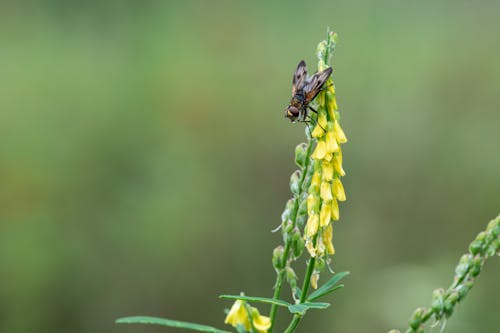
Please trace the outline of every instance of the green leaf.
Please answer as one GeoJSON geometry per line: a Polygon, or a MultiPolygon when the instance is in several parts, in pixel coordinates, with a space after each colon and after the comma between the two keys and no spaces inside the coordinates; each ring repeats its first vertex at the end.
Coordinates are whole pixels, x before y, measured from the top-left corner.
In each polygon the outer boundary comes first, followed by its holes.
{"type": "Polygon", "coordinates": [[[115,321],[116,323],[135,324],[150,324],[159,325],[191,330],[204,332],[219,333],[230,333],[230,332],[222,330],[209,326],[192,323],[173,320],[163,318],[144,316],[134,316],[132,317],[128,317],[120,318],[115,321]]]}
{"type": "Polygon", "coordinates": [[[350,274],[349,272],[341,272],[336,274],[328,281],[318,289],[309,295],[307,299],[308,301],[312,301],[315,300],[332,292],[343,287],[344,285],[335,286],[335,284],[339,282],[341,279],[350,274]]]}
{"type": "Polygon", "coordinates": [[[288,307],[292,305],[292,304],[282,300],[272,298],[258,297],[249,296],[237,295],[220,295],[219,298],[225,299],[246,300],[244,301],[254,302],[258,302],[270,304],[274,304],[278,306],[288,307]]]}
{"type": "Polygon", "coordinates": [[[329,303],[315,302],[308,302],[304,303],[294,304],[288,307],[289,311],[293,314],[297,314],[304,315],[307,310],[310,309],[324,309],[330,306],[330,304],[329,303]]]}

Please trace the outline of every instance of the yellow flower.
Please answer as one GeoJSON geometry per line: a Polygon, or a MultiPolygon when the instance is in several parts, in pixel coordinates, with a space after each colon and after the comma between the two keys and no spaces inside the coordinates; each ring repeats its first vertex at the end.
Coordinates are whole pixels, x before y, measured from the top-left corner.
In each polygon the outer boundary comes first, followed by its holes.
{"type": "Polygon", "coordinates": [[[267,333],[267,332],[271,325],[271,322],[269,317],[260,315],[259,311],[255,308],[253,307],[251,308],[252,312],[252,322],[255,329],[260,333],[267,333]]]}
{"type": "Polygon", "coordinates": [[[322,166],[322,170],[323,180],[327,181],[331,181],[333,178],[333,173],[334,167],[332,163],[328,162],[323,162],[322,166]]]}
{"type": "Polygon", "coordinates": [[[326,134],[325,142],[326,142],[327,151],[330,153],[339,151],[339,147],[334,132],[330,131],[326,134]]]}
{"type": "Polygon", "coordinates": [[[307,210],[309,215],[313,214],[313,212],[317,212],[319,209],[319,198],[317,195],[309,194],[307,198],[307,210]]]}
{"type": "Polygon", "coordinates": [[[332,225],[330,223],[323,231],[323,242],[326,247],[328,254],[333,255],[335,252],[335,250],[332,243],[333,229],[332,225]]]}
{"type": "Polygon", "coordinates": [[[338,142],[339,143],[346,143],[347,141],[347,139],[342,129],[337,121],[335,121],[333,125],[333,129],[338,142]]]}
{"type": "Polygon", "coordinates": [[[343,186],[340,180],[341,179],[336,178],[333,180],[332,189],[333,187],[333,192],[336,198],[340,201],[345,201],[346,199],[346,197],[343,186]]]}
{"type": "Polygon", "coordinates": [[[344,176],[345,174],[345,172],[342,167],[342,154],[340,150],[339,153],[335,154],[332,162],[335,170],[340,176],[344,176]]]}
{"type": "Polygon", "coordinates": [[[329,203],[323,202],[320,213],[320,226],[322,227],[326,226],[330,223],[331,217],[331,206],[329,203]]]}
{"type": "Polygon", "coordinates": [[[319,170],[316,170],[313,174],[311,181],[311,186],[315,186],[318,187],[320,186],[321,178],[321,174],[319,170]]]}
{"type": "Polygon", "coordinates": [[[260,315],[260,314],[257,308],[249,306],[248,305],[249,311],[245,308],[246,303],[241,300],[237,300],[233,305],[230,310],[226,317],[224,322],[234,327],[240,325],[244,327],[246,331],[250,331],[253,326],[260,333],[267,333],[267,330],[271,327],[271,322],[269,317],[260,315]],[[252,322],[250,323],[248,312],[251,314],[252,322]]]}
{"type": "Polygon", "coordinates": [[[312,133],[311,134],[312,137],[317,138],[318,138],[324,135],[326,126],[327,126],[327,120],[326,115],[323,111],[318,114],[318,118],[317,123],[312,133]]]}
{"type": "Polygon", "coordinates": [[[224,323],[232,325],[233,327],[237,327],[238,325],[242,325],[248,332],[251,328],[250,322],[249,320],[247,311],[245,308],[245,303],[240,300],[236,300],[226,317],[224,323]]]}
{"type": "Polygon", "coordinates": [[[325,201],[330,201],[333,199],[331,185],[329,182],[323,182],[321,183],[320,194],[321,198],[325,201]]]}
{"type": "Polygon", "coordinates": [[[335,221],[339,220],[339,208],[338,203],[336,199],[333,199],[331,203],[331,218],[335,221]]]}
{"type": "Polygon", "coordinates": [[[312,237],[317,233],[319,225],[319,218],[318,214],[313,214],[309,216],[305,229],[306,232],[305,233],[307,237],[312,237]]]}
{"type": "Polygon", "coordinates": [[[325,156],[327,152],[326,149],[326,145],[324,141],[318,141],[317,145],[312,155],[313,158],[316,159],[323,159],[325,156]]]}

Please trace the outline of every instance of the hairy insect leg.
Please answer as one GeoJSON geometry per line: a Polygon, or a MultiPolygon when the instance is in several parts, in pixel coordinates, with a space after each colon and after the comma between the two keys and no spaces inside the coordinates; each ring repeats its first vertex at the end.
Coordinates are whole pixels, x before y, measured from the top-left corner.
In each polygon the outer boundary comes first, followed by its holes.
{"type": "Polygon", "coordinates": [[[315,113],[318,114],[317,110],[313,108],[313,107],[309,105],[308,108],[315,113]]]}
{"type": "MultiPolygon", "coordinates": [[[[311,117],[309,116],[305,117],[307,118],[308,117],[311,123],[314,123],[314,125],[318,125],[326,134],[326,129],[320,124],[311,117]]],[[[317,114],[317,111],[313,109],[313,112],[314,110],[317,114]]]]}

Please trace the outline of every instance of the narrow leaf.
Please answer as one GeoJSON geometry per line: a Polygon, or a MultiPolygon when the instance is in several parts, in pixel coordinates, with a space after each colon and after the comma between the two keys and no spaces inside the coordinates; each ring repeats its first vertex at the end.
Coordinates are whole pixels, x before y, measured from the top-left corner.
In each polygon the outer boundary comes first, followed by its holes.
{"type": "Polygon", "coordinates": [[[318,289],[309,295],[308,300],[311,301],[328,294],[338,289],[342,287],[335,287],[335,284],[339,282],[341,279],[350,274],[349,272],[341,272],[334,275],[334,276],[318,289]]]}
{"type": "Polygon", "coordinates": [[[166,326],[197,331],[203,332],[218,333],[230,333],[230,332],[222,330],[209,326],[192,323],[173,320],[162,318],[153,317],[145,316],[135,316],[131,317],[118,318],[115,322],[117,323],[134,324],[150,324],[166,326]]]}
{"type": "Polygon", "coordinates": [[[235,295],[221,295],[218,297],[224,299],[228,299],[243,300],[253,302],[260,302],[270,304],[274,304],[278,306],[281,306],[286,307],[291,306],[291,304],[285,301],[277,299],[272,298],[258,297],[251,296],[235,295]]]}
{"type": "Polygon", "coordinates": [[[333,292],[344,287],[344,284],[339,284],[341,285],[337,285],[327,290],[323,293],[316,295],[314,297],[310,297],[309,296],[308,301],[313,301],[324,296],[333,292]]]}
{"type": "Polygon", "coordinates": [[[289,311],[293,314],[298,314],[303,315],[309,309],[324,309],[330,306],[330,304],[329,303],[315,302],[307,302],[305,303],[293,304],[288,307],[289,311]]]}

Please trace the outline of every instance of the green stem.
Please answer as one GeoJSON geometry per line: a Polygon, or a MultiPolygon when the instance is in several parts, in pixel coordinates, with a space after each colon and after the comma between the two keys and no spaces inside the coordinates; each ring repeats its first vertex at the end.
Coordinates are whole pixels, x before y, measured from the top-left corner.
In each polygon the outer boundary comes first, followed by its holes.
{"type": "MultiPolygon", "coordinates": [[[[308,265],[301,292],[301,295],[299,303],[303,303],[306,301],[310,284],[310,280],[315,266],[315,262],[316,258],[312,257],[309,262],[308,265]]],[[[295,330],[303,316],[299,314],[295,314],[291,322],[285,331],[285,333],[291,333],[295,330]]],[[[312,241],[315,246],[317,238],[317,234],[312,241]]]]}
{"type": "MultiPolygon", "coordinates": [[[[292,215],[293,218],[291,220],[294,227],[295,227],[298,214],[298,210],[300,202],[300,198],[301,194],[304,190],[304,183],[308,170],[310,163],[310,156],[312,152],[313,142],[312,138],[308,142],[306,153],[305,164],[301,174],[301,178],[299,180],[299,188],[301,192],[295,196],[295,200],[292,215]]],[[[274,299],[279,299],[282,287],[284,277],[285,273],[285,268],[283,268],[278,272],[275,286],[275,290],[273,296],[274,299]]],[[[286,240],[284,252],[283,257],[282,267],[285,267],[290,253],[291,243],[291,239],[289,236],[286,240]]],[[[270,314],[271,326],[268,333],[272,333],[274,327],[278,306],[274,304],[271,307],[270,314]]]]}

